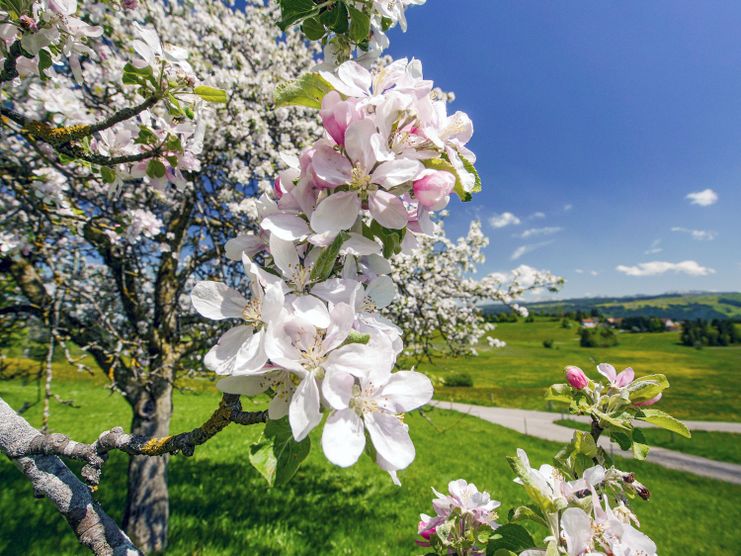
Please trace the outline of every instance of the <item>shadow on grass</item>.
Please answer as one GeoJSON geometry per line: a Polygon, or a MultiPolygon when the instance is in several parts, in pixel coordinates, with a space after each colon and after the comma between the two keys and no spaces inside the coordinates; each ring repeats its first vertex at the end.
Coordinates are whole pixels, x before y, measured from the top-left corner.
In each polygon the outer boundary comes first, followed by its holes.
{"type": "MultiPolygon", "coordinates": [[[[363,521],[372,514],[374,523],[398,523],[400,517],[393,509],[393,504],[378,504],[378,498],[393,497],[395,492],[390,482],[379,482],[377,476],[353,474],[352,479],[310,463],[304,466],[290,484],[279,489],[268,489],[265,482],[248,463],[201,461],[178,458],[171,462],[169,470],[171,523],[169,554],[323,554],[338,549],[337,543],[363,536],[364,529],[375,534],[384,534],[363,521]]],[[[84,554],[65,522],[47,500],[33,500],[30,484],[12,465],[1,465],[0,483],[4,486],[0,495],[0,513],[3,517],[0,529],[0,555],[84,554]]],[[[115,453],[106,466],[98,498],[108,513],[120,523],[125,496],[126,476],[126,457],[115,453]]]]}

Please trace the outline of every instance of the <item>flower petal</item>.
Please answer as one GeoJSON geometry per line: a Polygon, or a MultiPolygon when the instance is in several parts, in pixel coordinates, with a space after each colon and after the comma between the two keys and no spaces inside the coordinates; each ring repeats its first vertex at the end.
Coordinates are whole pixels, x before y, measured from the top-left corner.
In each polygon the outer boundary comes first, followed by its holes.
{"type": "Polygon", "coordinates": [[[321,419],[319,390],[315,378],[310,373],[302,381],[297,388],[294,394],[289,407],[289,419],[294,438],[298,443],[306,437],[310,431],[320,423],[321,419]]]}
{"type": "Polygon", "coordinates": [[[330,324],[330,314],[325,304],[318,298],[312,295],[301,295],[296,297],[291,301],[291,305],[296,316],[317,328],[327,328],[330,324]]]}
{"type": "Polygon", "coordinates": [[[402,229],[407,225],[408,219],[408,213],[403,203],[400,198],[392,194],[382,190],[377,190],[369,196],[368,207],[374,219],[383,226],[390,229],[402,229]]]}
{"type": "Polygon", "coordinates": [[[191,298],[194,308],[203,316],[215,320],[222,320],[228,318],[242,318],[242,314],[244,307],[248,304],[248,300],[235,290],[220,282],[210,281],[201,281],[196,284],[191,293],[191,298]]]}
{"type": "Polygon", "coordinates": [[[346,184],[350,182],[352,175],[352,163],[343,155],[338,152],[328,145],[319,145],[311,159],[311,166],[316,176],[322,183],[323,187],[333,186],[334,187],[346,184]]]}
{"type": "Polygon", "coordinates": [[[275,263],[286,278],[290,280],[299,266],[299,259],[296,247],[292,242],[283,240],[272,234],[270,240],[270,252],[275,263]]]}
{"type": "Polygon", "coordinates": [[[354,464],[363,452],[365,445],[365,439],[363,422],[357,414],[352,409],[344,409],[331,413],[324,426],[322,437],[322,445],[324,453],[329,461],[341,467],[348,467],[354,464]]]}
{"type": "Polygon", "coordinates": [[[287,241],[303,240],[310,232],[309,226],[305,220],[296,215],[284,213],[276,213],[264,217],[260,224],[262,228],[270,232],[281,239],[287,241]]]}
{"type": "Polygon", "coordinates": [[[316,233],[332,232],[336,233],[351,228],[357,219],[361,208],[361,204],[357,194],[348,190],[347,192],[341,192],[330,195],[319,204],[311,216],[311,227],[316,233]]]}
{"type": "Polygon", "coordinates": [[[372,176],[373,182],[386,189],[394,187],[415,179],[424,171],[424,167],[419,161],[410,159],[396,159],[381,163],[373,172],[372,176]]]}
{"type": "Polygon", "coordinates": [[[233,328],[224,333],[220,338],[215,346],[211,348],[204,358],[204,365],[209,369],[221,375],[229,375],[233,373],[239,352],[242,348],[243,344],[249,340],[252,336],[253,329],[245,325],[241,325],[233,328]]]}
{"type": "Polygon", "coordinates": [[[224,393],[251,396],[256,396],[266,391],[270,385],[270,381],[263,375],[256,375],[248,376],[245,375],[241,376],[232,376],[222,379],[217,384],[218,390],[224,393]]]}
{"type": "Polygon", "coordinates": [[[399,470],[406,468],[415,459],[415,449],[408,432],[408,428],[395,416],[384,412],[365,412],[364,419],[366,428],[377,451],[390,465],[399,470]]]}
{"type": "Polygon", "coordinates": [[[331,407],[338,410],[348,408],[352,395],[353,387],[355,383],[355,378],[351,375],[341,371],[327,373],[322,383],[322,394],[331,407]]]}
{"type": "Polygon", "coordinates": [[[380,392],[379,397],[387,397],[393,406],[390,410],[394,413],[402,413],[410,411],[426,404],[431,400],[433,393],[433,387],[429,378],[423,374],[415,371],[399,371],[392,374],[388,382],[380,392]]]}
{"type": "Polygon", "coordinates": [[[377,308],[381,309],[386,307],[392,303],[398,292],[397,286],[389,276],[382,275],[373,279],[368,285],[366,289],[366,294],[373,302],[377,308]]]}

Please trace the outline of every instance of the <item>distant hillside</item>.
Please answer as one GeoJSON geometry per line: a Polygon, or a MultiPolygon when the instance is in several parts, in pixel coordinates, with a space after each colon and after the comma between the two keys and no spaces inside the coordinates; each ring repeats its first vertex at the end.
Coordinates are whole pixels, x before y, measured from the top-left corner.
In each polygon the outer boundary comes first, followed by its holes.
{"type": "MultiPolygon", "coordinates": [[[[691,319],[741,319],[741,293],[710,293],[702,292],[683,294],[664,294],[655,296],[601,297],[572,299],[525,304],[531,312],[552,314],[579,310],[588,312],[596,308],[603,314],[610,317],[653,316],[678,320],[691,319]]],[[[500,313],[509,309],[501,305],[488,305],[483,307],[484,313],[500,313]]]]}

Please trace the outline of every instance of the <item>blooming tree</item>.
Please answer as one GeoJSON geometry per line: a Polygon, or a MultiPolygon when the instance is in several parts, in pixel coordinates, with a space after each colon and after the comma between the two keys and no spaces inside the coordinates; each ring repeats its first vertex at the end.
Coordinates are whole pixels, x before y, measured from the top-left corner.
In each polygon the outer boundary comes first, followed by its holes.
{"type": "MultiPolygon", "coordinates": [[[[404,345],[401,329],[379,313],[397,297],[390,258],[408,254],[435,232],[434,213],[446,208],[452,193],[467,201],[482,187],[468,143],[474,128],[465,113],[448,114],[447,102],[423,76],[421,62],[403,59],[369,68],[388,42],[384,31],[397,24],[405,28],[404,8],[424,0],[279,0],[281,34],[267,23],[279,14],[256,1],[240,13],[222,4],[91,4],[78,16],[76,0],[1,0],[3,148],[2,152],[4,228],[1,269],[13,278],[17,303],[3,312],[33,314],[51,328],[50,350],[70,340],[89,351],[133,407],[132,435],[118,428],[103,432],[93,444],[82,444],[63,435],[39,433],[0,400],[0,448],[62,513],[83,545],[100,554],[163,550],[166,542],[167,500],[163,455],[189,454],[229,424],[266,424],[249,458],[272,486],[289,480],[310,450],[310,432],[321,425],[321,448],[329,461],[344,468],[367,453],[395,482],[416,456],[403,415],[431,401],[432,382],[419,372],[394,369],[404,345]],[[183,434],[168,435],[172,387],[178,371],[196,363],[204,345],[209,347],[202,364],[220,377],[221,404],[203,425],[183,434]],[[109,451],[119,450],[131,455],[125,535],[91,496],[109,451]],[[293,26],[324,45],[325,57],[318,65],[293,26]],[[239,396],[268,396],[265,411],[242,412],[239,396]],[[63,464],[59,456],[84,461],[80,479],[63,464]],[[213,338],[210,321],[223,323],[221,337],[213,338]],[[296,120],[308,110],[318,111],[319,120],[296,120]],[[207,150],[205,136],[217,136],[207,150]],[[243,200],[257,190],[259,199],[243,200]]],[[[597,427],[645,452],[628,421],[653,415],[635,404],[653,402],[660,389],[636,386],[621,375],[607,388],[553,389],[553,396],[573,398],[578,411],[591,411],[597,427]]],[[[479,550],[485,530],[495,531],[494,502],[463,482],[451,488],[451,500],[437,502],[439,523],[425,525],[431,547],[451,540],[443,532],[450,519],[460,519],[467,550],[479,550]]],[[[606,458],[604,454],[577,440],[571,453],[606,458]]],[[[517,284],[499,297],[503,300],[526,287],[517,284]]],[[[552,282],[553,278],[532,280],[532,288],[552,282]]],[[[493,275],[491,289],[503,282],[493,275]]]]}
{"type": "MultiPolygon", "coordinates": [[[[382,312],[401,328],[406,354],[413,359],[430,358],[443,351],[453,355],[476,355],[476,347],[486,333],[494,329],[495,325],[484,320],[480,307],[482,303],[494,301],[505,304],[523,316],[527,316],[527,309],[517,303],[527,292],[555,291],[562,285],[563,279],[549,272],[522,265],[507,273],[492,273],[480,279],[474,277],[477,267],[485,261],[483,252],[489,241],[483,232],[479,221],[473,221],[466,236],[453,241],[446,236],[443,222],[439,221],[432,233],[418,238],[418,245],[414,250],[396,255],[393,259],[391,276],[399,288],[399,294],[382,312]]],[[[489,346],[502,347],[502,341],[488,335],[489,346]]]]}

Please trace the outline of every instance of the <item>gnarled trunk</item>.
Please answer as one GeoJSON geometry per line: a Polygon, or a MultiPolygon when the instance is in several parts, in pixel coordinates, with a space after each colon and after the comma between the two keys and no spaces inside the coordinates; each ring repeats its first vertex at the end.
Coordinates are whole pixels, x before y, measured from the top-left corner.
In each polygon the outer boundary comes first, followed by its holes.
{"type": "MultiPolygon", "coordinates": [[[[159,552],[166,549],[169,511],[169,501],[167,479],[167,470],[168,456],[149,457],[145,456],[131,456],[128,469],[128,487],[123,526],[132,541],[145,553],[159,552]]],[[[149,389],[142,391],[133,404],[132,434],[154,437],[168,436],[172,411],[172,387],[169,383],[160,385],[154,393],[149,389]]]]}

